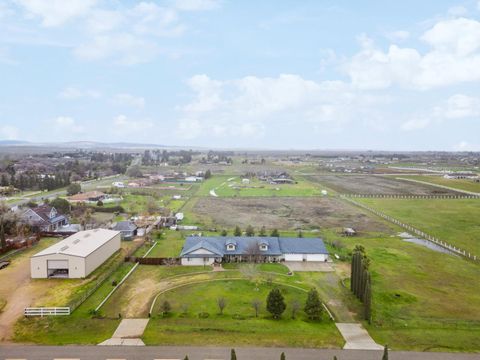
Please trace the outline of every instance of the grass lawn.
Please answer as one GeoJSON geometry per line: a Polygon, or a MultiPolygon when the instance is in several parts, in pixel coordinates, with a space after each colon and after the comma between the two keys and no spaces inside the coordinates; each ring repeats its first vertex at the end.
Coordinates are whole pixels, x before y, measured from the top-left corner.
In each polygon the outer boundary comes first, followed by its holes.
{"type": "MultiPolygon", "coordinates": [[[[439,253],[421,246],[405,242],[397,238],[385,237],[359,238],[343,238],[344,245],[351,249],[357,244],[363,245],[371,261],[372,287],[373,321],[371,325],[365,324],[373,338],[380,344],[387,344],[394,349],[445,351],[480,351],[480,294],[478,287],[480,276],[480,267],[474,264],[453,256],[439,253]]],[[[346,297],[344,302],[357,309],[359,308],[359,303],[346,297]]],[[[349,277],[349,264],[344,262],[344,277],[349,277]]]]}
{"type": "Polygon", "coordinates": [[[221,175],[223,176],[215,176],[203,182],[197,194],[199,196],[212,196],[209,191],[214,190],[217,196],[222,197],[256,197],[260,196],[264,197],[293,196],[303,197],[308,196],[316,196],[321,195],[321,188],[301,177],[295,178],[296,184],[272,184],[256,179],[252,179],[249,184],[243,184],[241,177],[235,176],[221,175]]]}
{"type": "Polygon", "coordinates": [[[147,213],[148,203],[153,201],[157,206],[161,206],[160,202],[156,200],[153,196],[138,195],[130,194],[125,194],[121,196],[123,196],[123,200],[120,204],[125,210],[128,214],[140,214],[147,213]]]}
{"type": "Polygon", "coordinates": [[[411,179],[449,187],[467,191],[480,193],[480,182],[475,182],[471,180],[465,179],[446,179],[442,176],[427,176],[415,175],[417,176],[411,175],[413,176],[401,176],[401,178],[411,179]]]}
{"type": "Polygon", "coordinates": [[[154,241],[157,241],[157,244],[149,254],[148,257],[177,257],[179,256],[184,243],[184,239],[183,232],[179,231],[169,230],[165,230],[161,233],[157,233],[152,237],[154,241]]]}
{"type": "Polygon", "coordinates": [[[23,318],[16,323],[14,342],[33,343],[47,345],[88,344],[95,345],[111,337],[121,320],[115,319],[109,319],[74,318],[68,317],[23,318]]]}
{"type": "Polygon", "coordinates": [[[189,285],[167,292],[159,297],[153,316],[144,334],[144,341],[148,344],[185,344],[185,338],[189,339],[189,345],[235,345],[316,347],[337,348],[342,346],[343,340],[332,321],[326,317],[320,322],[309,322],[302,310],[298,311],[296,318],[291,319],[291,304],[295,300],[303,307],[306,297],[306,292],[297,289],[284,286],[279,286],[285,298],[287,308],[281,320],[273,320],[265,308],[265,300],[268,293],[274,286],[266,283],[261,283],[257,286],[253,282],[245,280],[226,280],[208,283],[189,285]],[[172,313],[164,318],[160,313],[159,306],[164,300],[168,300],[172,306],[172,313]],[[219,310],[216,302],[219,297],[224,297],[226,301],[226,306],[221,316],[219,310]],[[255,299],[260,300],[261,304],[258,318],[255,318],[255,313],[251,303],[255,299]],[[199,318],[199,313],[208,313],[208,319],[199,318]]]}
{"type": "Polygon", "coordinates": [[[480,201],[475,199],[431,199],[355,199],[358,201],[370,206],[411,225],[427,233],[476,255],[480,257],[480,201]]]}
{"type": "MultiPolygon", "coordinates": [[[[276,263],[263,263],[261,264],[255,264],[255,268],[259,271],[268,272],[278,273],[281,274],[286,274],[290,271],[285,265],[276,263]]],[[[241,269],[241,268],[249,265],[248,263],[248,265],[244,263],[226,263],[222,265],[224,269],[241,269]]]]}

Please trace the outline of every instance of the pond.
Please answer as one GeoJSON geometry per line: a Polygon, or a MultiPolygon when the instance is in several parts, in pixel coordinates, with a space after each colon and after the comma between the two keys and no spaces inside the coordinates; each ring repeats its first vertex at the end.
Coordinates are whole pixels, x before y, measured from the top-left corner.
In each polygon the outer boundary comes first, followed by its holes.
{"type": "Polygon", "coordinates": [[[413,237],[409,237],[401,236],[403,241],[411,243],[414,243],[428,248],[435,251],[452,255],[457,256],[458,256],[456,253],[432,242],[426,240],[413,237]]]}

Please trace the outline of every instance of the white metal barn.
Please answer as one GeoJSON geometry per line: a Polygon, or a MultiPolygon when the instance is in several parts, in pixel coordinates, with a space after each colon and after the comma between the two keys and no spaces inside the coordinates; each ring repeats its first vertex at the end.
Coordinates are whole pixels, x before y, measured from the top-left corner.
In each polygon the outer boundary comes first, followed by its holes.
{"type": "Polygon", "coordinates": [[[63,240],[36,254],[31,257],[31,278],[84,278],[106,261],[112,255],[120,249],[121,236],[121,232],[103,229],[96,229],[92,230],[81,231],[63,240]]]}

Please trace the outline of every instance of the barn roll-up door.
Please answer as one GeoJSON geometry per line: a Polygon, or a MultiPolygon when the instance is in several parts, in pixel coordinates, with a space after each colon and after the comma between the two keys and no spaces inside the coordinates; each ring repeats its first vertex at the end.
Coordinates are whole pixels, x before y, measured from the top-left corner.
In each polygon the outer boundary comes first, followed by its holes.
{"type": "Polygon", "coordinates": [[[306,261],[325,261],[326,257],[326,255],[322,254],[307,254],[306,259],[306,261]]]}
{"type": "Polygon", "coordinates": [[[47,268],[50,269],[69,269],[68,260],[48,260],[47,263],[47,268]]]}
{"type": "Polygon", "coordinates": [[[303,255],[301,254],[285,254],[285,261],[303,261],[303,255]]]}

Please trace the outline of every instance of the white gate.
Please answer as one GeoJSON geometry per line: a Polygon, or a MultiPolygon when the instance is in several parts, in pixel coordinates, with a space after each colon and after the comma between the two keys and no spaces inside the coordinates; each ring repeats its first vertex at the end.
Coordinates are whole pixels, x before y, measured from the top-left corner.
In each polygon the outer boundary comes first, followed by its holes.
{"type": "Polygon", "coordinates": [[[51,316],[70,315],[70,307],[29,307],[24,309],[24,315],[27,316],[51,316]]]}

